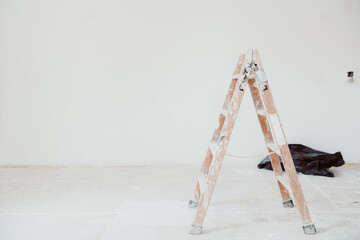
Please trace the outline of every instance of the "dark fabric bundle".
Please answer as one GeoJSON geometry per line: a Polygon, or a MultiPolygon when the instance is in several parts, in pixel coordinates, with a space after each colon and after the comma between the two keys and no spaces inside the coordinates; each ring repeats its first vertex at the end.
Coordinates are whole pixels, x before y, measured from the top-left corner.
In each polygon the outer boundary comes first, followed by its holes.
{"type": "MultiPolygon", "coordinates": [[[[311,175],[317,175],[321,176],[334,177],[334,173],[329,170],[330,167],[337,167],[341,166],[345,163],[342,156],[340,152],[337,152],[333,154],[328,153],[319,151],[300,144],[289,144],[289,148],[295,165],[296,171],[304,174],[311,175]]],[[[272,167],[269,156],[266,156],[258,165],[258,169],[264,168],[269,170],[273,170],[272,167]]],[[[283,171],[284,171],[284,167],[280,155],[279,157],[283,171]]]]}

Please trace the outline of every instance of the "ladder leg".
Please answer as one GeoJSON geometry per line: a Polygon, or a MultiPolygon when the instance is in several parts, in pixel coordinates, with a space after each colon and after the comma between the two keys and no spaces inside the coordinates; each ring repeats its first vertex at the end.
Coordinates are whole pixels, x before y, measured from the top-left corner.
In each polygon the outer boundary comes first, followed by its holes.
{"type": "MultiPolygon", "coordinates": [[[[190,208],[195,208],[198,206],[198,202],[200,198],[201,190],[202,188],[209,171],[209,169],[213,159],[213,153],[217,143],[219,139],[220,134],[224,124],[225,119],[224,110],[221,111],[219,118],[219,122],[218,126],[214,131],[210,145],[207,151],[207,153],[201,169],[201,172],[197,180],[197,181],[194,193],[194,200],[190,200],[189,205],[190,208]]],[[[223,109],[230,104],[231,99],[236,83],[237,79],[232,79],[224,104],[223,109]]]]}
{"type": "Polygon", "coordinates": [[[273,146],[272,150],[280,155],[282,158],[286,174],[288,178],[293,194],[296,206],[302,220],[303,228],[305,234],[315,234],[316,230],[315,226],[312,222],[310,215],[300,184],[293,161],[285,136],[277,111],[274,102],[266,77],[258,51],[254,49],[254,59],[257,67],[256,80],[261,83],[263,88],[259,91],[267,115],[268,122],[272,130],[272,134],[276,144],[273,146]]]}
{"type": "MultiPolygon", "coordinates": [[[[230,105],[224,124],[222,131],[221,129],[220,137],[218,143],[217,150],[215,151],[214,158],[211,163],[207,177],[204,186],[203,190],[201,192],[198,206],[194,220],[192,226],[190,230],[190,234],[194,234],[196,235],[200,234],[202,229],[203,223],[214,189],[221,167],[233,128],[237,115],[244,93],[245,89],[239,90],[240,85],[240,81],[238,81],[235,88],[234,94],[231,101],[230,105]]],[[[243,72],[243,68],[241,71],[243,72]]]]}
{"type": "Polygon", "coordinates": [[[219,122],[218,126],[214,131],[209,148],[208,148],[206,156],[202,166],[200,174],[197,180],[194,192],[194,200],[190,200],[188,206],[190,208],[197,208],[200,198],[201,190],[203,187],[211,165],[213,159],[213,155],[221,133],[223,127],[227,112],[229,108],[230,104],[234,91],[237,82],[237,78],[240,72],[244,57],[245,56],[241,55],[236,66],[228,91],[219,117],[219,122]]]}
{"type": "Polygon", "coordinates": [[[268,83],[266,83],[267,90],[261,91],[262,97],[264,104],[265,108],[269,115],[269,121],[275,138],[279,147],[279,151],[283,161],[284,166],[293,194],[296,206],[301,218],[303,225],[303,229],[305,234],[315,234],[316,230],[315,226],[312,222],[310,215],[296,171],[290,151],[283,131],[281,124],[273,99],[268,83]]]}
{"type": "Polygon", "coordinates": [[[248,82],[251,94],[257,114],[258,118],[265,140],[269,154],[270,159],[272,166],[274,172],[276,177],[278,186],[282,197],[284,207],[294,207],[293,203],[288,190],[286,188],[277,178],[283,175],[283,174],[279,159],[277,154],[272,151],[269,147],[274,145],[274,140],[272,136],[270,127],[268,122],[266,118],[266,114],[260,95],[258,88],[254,86],[255,82],[255,79],[249,79],[248,82]]]}

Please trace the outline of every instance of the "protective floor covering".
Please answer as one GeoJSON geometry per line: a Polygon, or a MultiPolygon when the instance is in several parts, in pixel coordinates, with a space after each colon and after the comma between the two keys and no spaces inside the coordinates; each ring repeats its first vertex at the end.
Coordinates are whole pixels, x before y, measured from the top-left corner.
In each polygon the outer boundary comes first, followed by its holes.
{"type": "Polygon", "coordinates": [[[152,240],[163,239],[179,240],[194,239],[199,240],[242,239],[360,239],[360,165],[347,164],[334,170],[336,178],[330,178],[315,176],[299,175],[312,217],[318,231],[317,235],[309,236],[303,235],[300,219],[295,208],[289,209],[282,207],[281,197],[276,185],[273,172],[257,169],[257,161],[238,161],[225,160],[205,221],[202,235],[194,236],[187,234],[196,210],[187,208],[187,204],[192,195],[197,174],[201,165],[171,165],[120,167],[36,168],[0,168],[0,240],[132,240],[152,240]]]}

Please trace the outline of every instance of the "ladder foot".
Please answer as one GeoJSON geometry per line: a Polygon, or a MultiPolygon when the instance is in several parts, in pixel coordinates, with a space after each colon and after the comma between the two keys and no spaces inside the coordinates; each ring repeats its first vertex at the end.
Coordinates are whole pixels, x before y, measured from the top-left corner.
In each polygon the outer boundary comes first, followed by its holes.
{"type": "Polygon", "coordinates": [[[201,233],[203,226],[199,226],[194,224],[193,223],[189,232],[190,234],[195,235],[199,235],[201,233]]]}
{"type": "Polygon", "coordinates": [[[316,234],[316,232],[317,232],[314,224],[308,224],[310,225],[303,226],[303,230],[306,235],[316,234]]]}
{"type": "Polygon", "coordinates": [[[283,207],[288,208],[293,208],[294,206],[292,199],[288,200],[287,200],[283,202],[283,207]]]}
{"type": "Polygon", "coordinates": [[[192,200],[190,200],[188,206],[188,208],[197,208],[199,203],[199,202],[192,200]]]}

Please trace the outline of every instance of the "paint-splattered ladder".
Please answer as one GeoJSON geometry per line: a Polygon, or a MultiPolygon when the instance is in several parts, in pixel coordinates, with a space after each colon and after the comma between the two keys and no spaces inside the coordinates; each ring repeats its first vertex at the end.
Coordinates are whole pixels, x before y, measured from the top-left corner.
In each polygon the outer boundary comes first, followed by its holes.
{"type": "Polygon", "coordinates": [[[190,232],[192,234],[200,234],[202,230],[204,220],[214,189],[222,163],[229,141],[237,115],[247,85],[249,85],[250,90],[269,154],[271,162],[282,198],[284,207],[294,207],[293,202],[290,196],[288,189],[292,189],[295,204],[301,217],[303,228],[305,234],[316,234],[316,226],[312,223],[294,165],[275,105],[259,54],[257,50],[248,50],[247,53],[240,56],[233,75],[219,118],[219,125],[215,130],[196,184],[194,195],[194,200],[190,200],[189,205],[190,208],[197,208],[196,214],[190,232]],[[278,155],[282,157],[287,177],[283,175],[278,155]]]}

